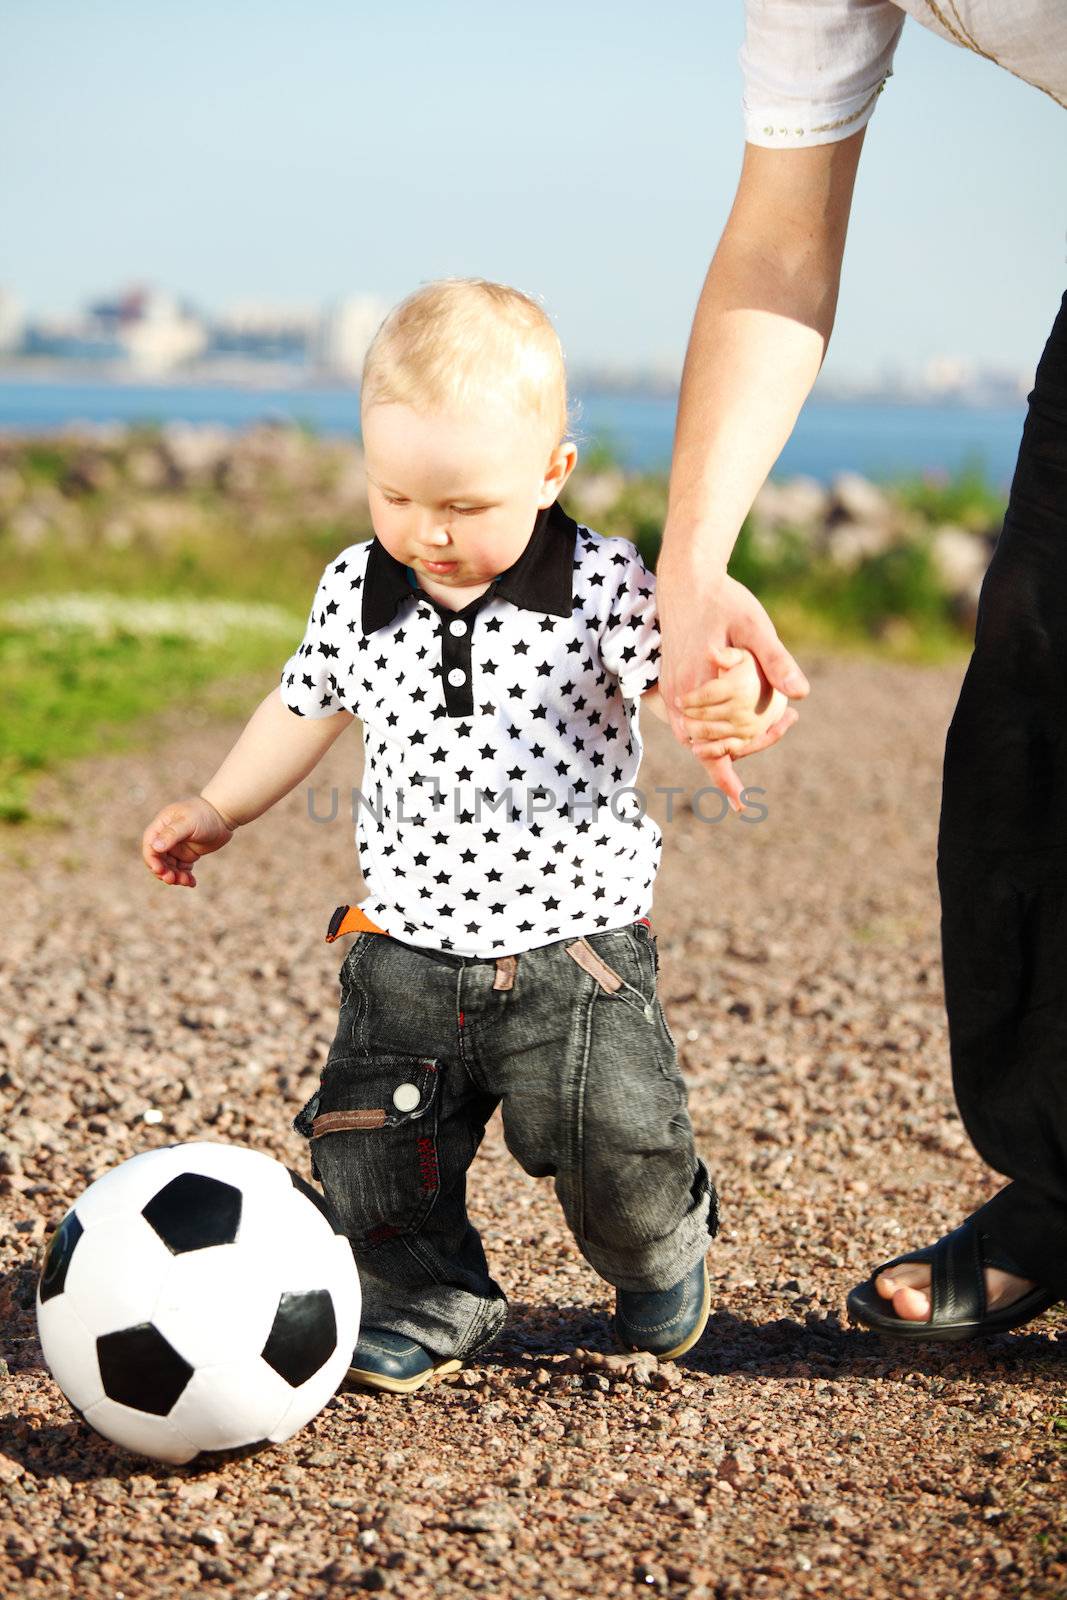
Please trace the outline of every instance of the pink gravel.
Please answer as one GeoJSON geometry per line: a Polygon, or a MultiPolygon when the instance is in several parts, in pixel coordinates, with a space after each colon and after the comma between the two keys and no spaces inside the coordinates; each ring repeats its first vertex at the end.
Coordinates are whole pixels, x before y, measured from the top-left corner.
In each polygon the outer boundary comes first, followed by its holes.
{"type": "MultiPolygon", "coordinates": [[[[473,1368],[408,1399],[343,1390],[287,1445],[170,1468],[128,1454],[92,1433],[71,1411],[42,1364],[32,1311],[38,1252],[49,1231],[92,1178],[141,1149],[198,1137],[252,1144],[307,1173],[307,1149],[288,1123],[310,1093],[333,1035],[343,942],[322,943],[332,907],[361,895],[349,820],[312,824],[302,787],[199,868],[196,891],[160,886],[139,861],[140,834],[160,804],[203,785],[240,731],[169,713],[141,749],[83,763],[41,786],[57,825],[25,835],[11,828],[0,845],[0,890],[12,916],[0,938],[0,1251],[4,1402],[0,1424],[0,1593],[26,1597],[246,1596],[280,1600],[380,1591],[419,1600],[485,1593],[508,1600],[651,1592],[700,1600],[730,1596],[1001,1597],[1067,1594],[1063,1305],[1017,1333],[958,1348],[892,1346],[846,1325],[844,1295],[882,1259],[938,1237],[1001,1185],[970,1148],[952,1103],[941,982],[935,851],[942,743],[964,666],[917,668],[828,657],[804,660],[814,691],[784,744],[739,769],[769,808],[765,822],[700,822],[687,803],[706,775],[654,718],[646,719],[645,790],[666,837],[653,914],[661,951],[661,993],[686,1072],[696,1133],[722,1193],[723,1228],[710,1253],[714,1311],[704,1339],[675,1365],[610,1353],[610,1290],[577,1255],[547,1183],[527,1178],[506,1153],[496,1118],[472,1171],[471,1208],[513,1310],[502,1338],[473,1368]],[[683,786],[667,824],[665,785],[683,786]]],[[[360,781],[359,729],[346,733],[311,780],[321,800],[360,781]]]]}

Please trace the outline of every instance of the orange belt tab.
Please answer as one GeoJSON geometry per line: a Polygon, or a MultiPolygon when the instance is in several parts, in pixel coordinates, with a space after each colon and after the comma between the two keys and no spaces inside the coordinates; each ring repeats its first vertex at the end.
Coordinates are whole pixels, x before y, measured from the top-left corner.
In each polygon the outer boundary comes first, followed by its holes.
{"type": "Polygon", "coordinates": [[[325,942],[333,942],[339,937],[345,934],[365,931],[381,934],[388,937],[387,931],[377,926],[357,907],[342,905],[336,908],[331,918],[325,942]]]}

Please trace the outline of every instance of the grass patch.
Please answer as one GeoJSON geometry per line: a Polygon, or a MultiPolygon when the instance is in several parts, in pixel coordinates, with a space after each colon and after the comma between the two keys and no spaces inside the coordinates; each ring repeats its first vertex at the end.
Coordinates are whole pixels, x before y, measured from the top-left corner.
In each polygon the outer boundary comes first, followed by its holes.
{"type": "Polygon", "coordinates": [[[274,606],[197,600],[165,601],[83,593],[12,602],[0,609],[0,670],[6,690],[0,705],[0,822],[24,823],[33,817],[32,779],[77,757],[128,746],[131,727],[147,716],[183,701],[202,707],[215,680],[262,674],[264,695],[301,638],[306,617],[274,606]]]}

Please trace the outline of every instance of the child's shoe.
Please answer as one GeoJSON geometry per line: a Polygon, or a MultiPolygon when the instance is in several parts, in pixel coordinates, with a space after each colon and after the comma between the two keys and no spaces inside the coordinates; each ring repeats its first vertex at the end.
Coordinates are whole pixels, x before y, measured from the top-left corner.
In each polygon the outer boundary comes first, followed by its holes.
{"type": "Polygon", "coordinates": [[[613,1330],[622,1348],[652,1353],[661,1361],[674,1359],[692,1347],[704,1331],[710,1313],[710,1283],[705,1262],[703,1258],[680,1283],[662,1291],[640,1292],[617,1289],[613,1330]]]}
{"type": "Polygon", "coordinates": [[[439,1356],[406,1336],[392,1331],[367,1327],[361,1331],[348,1372],[349,1379],[364,1386],[404,1394],[411,1393],[432,1380],[461,1369],[463,1363],[458,1359],[439,1356]]]}

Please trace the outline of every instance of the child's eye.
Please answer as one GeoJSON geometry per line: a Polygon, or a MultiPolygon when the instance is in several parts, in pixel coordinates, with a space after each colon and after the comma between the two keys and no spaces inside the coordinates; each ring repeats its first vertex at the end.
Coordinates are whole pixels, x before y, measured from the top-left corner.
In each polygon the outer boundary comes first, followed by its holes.
{"type": "Polygon", "coordinates": [[[482,506],[461,506],[457,505],[450,508],[461,515],[470,515],[477,514],[487,509],[482,506]]]}
{"type": "Polygon", "coordinates": [[[394,497],[387,495],[383,496],[390,505],[403,505],[408,503],[406,499],[399,497],[394,497]]]}

